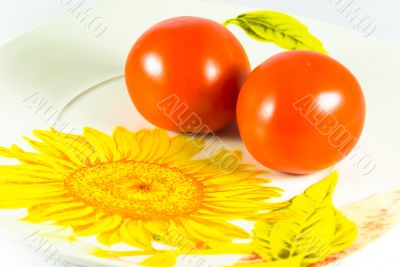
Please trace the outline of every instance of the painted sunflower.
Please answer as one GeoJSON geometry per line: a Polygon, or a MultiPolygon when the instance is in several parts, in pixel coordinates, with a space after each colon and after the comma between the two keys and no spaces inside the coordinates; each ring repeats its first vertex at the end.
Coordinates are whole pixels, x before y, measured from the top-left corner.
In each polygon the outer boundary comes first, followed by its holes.
{"type": "Polygon", "coordinates": [[[19,160],[20,165],[0,166],[0,208],[5,209],[27,208],[27,215],[24,220],[33,223],[51,223],[63,227],[72,227],[73,237],[88,236],[96,236],[99,242],[108,246],[121,242],[143,249],[152,249],[152,240],[170,244],[178,235],[196,247],[209,247],[220,242],[230,242],[235,238],[249,238],[248,233],[228,221],[235,219],[248,219],[267,214],[278,205],[264,200],[279,196],[279,189],[264,186],[266,179],[258,177],[263,171],[251,169],[251,165],[239,163],[232,172],[228,173],[217,163],[220,158],[228,153],[235,155],[241,160],[241,153],[237,151],[219,150],[209,157],[194,159],[205,147],[205,141],[183,135],[170,136],[163,130],[157,129],[132,132],[118,126],[111,137],[92,128],[85,128],[82,136],[56,132],[53,128],[49,131],[35,130],[34,134],[38,139],[25,138],[37,152],[28,152],[15,145],[10,148],[0,148],[0,156],[19,160]]]}

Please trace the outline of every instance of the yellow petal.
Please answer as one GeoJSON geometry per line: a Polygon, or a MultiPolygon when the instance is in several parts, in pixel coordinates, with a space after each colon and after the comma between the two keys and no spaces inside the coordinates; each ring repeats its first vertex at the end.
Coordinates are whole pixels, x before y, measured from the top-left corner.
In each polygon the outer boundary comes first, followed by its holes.
{"type": "Polygon", "coordinates": [[[104,232],[100,234],[97,236],[97,240],[102,244],[107,246],[111,246],[121,242],[121,238],[119,232],[119,227],[117,227],[117,228],[110,231],[104,232]]]}
{"type": "Polygon", "coordinates": [[[246,219],[251,216],[253,216],[258,213],[258,211],[253,209],[249,210],[242,210],[238,209],[236,210],[220,208],[219,206],[218,208],[212,207],[203,207],[197,211],[197,214],[201,215],[205,215],[211,217],[219,218],[223,218],[227,220],[242,219],[246,219]]]}
{"type": "Polygon", "coordinates": [[[243,229],[235,225],[226,222],[222,220],[210,220],[207,216],[193,215],[189,217],[195,220],[208,228],[211,228],[217,230],[222,233],[233,238],[249,238],[250,236],[248,232],[247,232],[243,229]]]}
{"type": "Polygon", "coordinates": [[[197,154],[202,151],[205,145],[205,141],[201,139],[195,138],[190,138],[186,136],[181,134],[176,136],[171,139],[171,143],[170,148],[167,154],[163,157],[162,161],[166,164],[168,164],[173,167],[179,167],[186,164],[186,162],[190,160],[197,154]]]}
{"type": "Polygon", "coordinates": [[[113,135],[115,141],[117,146],[118,151],[121,153],[121,158],[124,160],[133,160],[138,153],[140,148],[137,140],[135,134],[122,127],[117,127],[114,132],[113,135]]]}
{"type": "Polygon", "coordinates": [[[208,242],[228,242],[232,239],[221,232],[217,230],[207,226],[195,221],[196,220],[184,219],[180,219],[179,221],[182,225],[189,235],[195,237],[196,239],[208,242]]]}
{"type": "Polygon", "coordinates": [[[175,265],[176,263],[176,255],[170,251],[165,251],[167,252],[159,252],[148,258],[140,263],[140,264],[145,266],[160,267],[160,266],[165,267],[171,267],[175,265]]]}
{"type": "Polygon", "coordinates": [[[61,193],[56,191],[56,193],[52,195],[48,193],[44,196],[40,191],[37,195],[21,196],[1,195],[0,198],[0,208],[5,209],[9,209],[28,208],[35,205],[45,203],[49,201],[57,201],[70,200],[70,199],[64,196],[62,191],[61,193]]]}
{"type": "Polygon", "coordinates": [[[155,148],[156,144],[155,135],[154,137],[154,132],[146,129],[142,129],[136,133],[136,137],[139,142],[140,148],[140,149],[139,153],[135,156],[135,161],[145,161],[155,148]]]}
{"type": "Polygon", "coordinates": [[[227,199],[223,200],[222,199],[220,200],[208,200],[208,201],[204,203],[204,205],[209,206],[220,208],[223,208],[235,210],[256,209],[261,209],[269,207],[270,203],[251,200],[240,200],[230,199],[232,200],[227,199]]]}
{"type": "Polygon", "coordinates": [[[46,182],[24,183],[13,182],[11,183],[3,183],[0,189],[0,191],[4,196],[5,194],[10,195],[31,196],[36,194],[36,193],[45,195],[48,192],[52,193],[55,191],[63,191],[65,194],[65,190],[63,187],[63,181],[44,181],[46,182]]]}
{"type": "Polygon", "coordinates": [[[94,165],[97,163],[93,146],[88,143],[86,139],[82,136],[57,132],[57,138],[63,140],[62,142],[71,146],[71,149],[84,165],[88,165],[92,164],[94,165]]]}
{"type": "Polygon", "coordinates": [[[39,142],[29,138],[25,136],[22,137],[30,144],[30,146],[33,148],[37,151],[43,154],[46,154],[54,157],[59,158],[63,157],[63,155],[59,150],[54,147],[50,145],[45,142],[39,142]]]}
{"type": "Polygon", "coordinates": [[[116,215],[110,215],[110,216],[98,214],[95,216],[97,217],[95,222],[84,226],[79,226],[75,228],[75,231],[78,235],[83,236],[98,235],[98,234],[112,230],[120,226],[122,219],[120,216],[116,215]]]}
{"type": "Polygon", "coordinates": [[[85,207],[85,206],[79,203],[74,203],[69,205],[55,205],[55,206],[39,212],[33,212],[28,210],[28,215],[23,219],[26,221],[37,223],[49,221],[53,221],[64,220],[73,218],[77,218],[93,213],[93,208],[89,207],[85,207]]]}
{"type": "Polygon", "coordinates": [[[151,244],[152,236],[144,227],[142,222],[129,219],[125,219],[121,225],[120,234],[123,241],[133,246],[141,248],[152,248],[151,244]]]}
{"type": "Polygon", "coordinates": [[[51,197],[57,198],[65,196],[65,190],[62,186],[58,185],[50,184],[29,184],[25,185],[15,184],[2,184],[0,188],[0,208],[11,208],[12,206],[16,206],[24,204],[25,207],[30,207],[35,199],[39,199],[51,197]]]}
{"type": "Polygon", "coordinates": [[[41,182],[42,181],[55,181],[60,180],[58,181],[64,180],[68,173],[61,173],[57,172],[50,168],[43,166],[38,165],[34,165],[24,164],[26,165],[6,166],[0,166],[0,178],[5,180],[1,180],[0,179],[0,183],[6,180],[22,182],[23,181],[41,182]]]}
{"type": "Polygon", "coordinates": [[[95,129],[89,127],[85,127],[83,135],[87,142],[93,146],[95,153],[96,157],[102,162],[106,162],[117,161],[121,159],[121,155],[117,149],[117,145],[113,138],[95,129]]]}
{"type": "Polygon", "coordinates": [[[144,224],[145,228],[150,232],[155,235],[163,235],[168,231],[169,227],[169,222],[167,221],[146,221],[144,224]]]}
{"type": "Polygon", "coordinates": [[[273,197],[279,197],[280,195],[279,193],[272,189],[268,187],[260,187],[255,186],[251,187],[243,188],[238,188],[231,190],[218,189],[214,190],[207,190],[206,196],[206,199],[222,200],[224,198],[239,198],[252,199],[254,198],[250,196],[260,197],[263,199],[265,199],[273,197]]]}
{"type": "Polygon", "coordinates": [[[170,144],[170,139],[168,135],[165,130],[159,129],[158,128],[153,130],[154,138],[155,142],[152,147],[153,147],[153,149],[149,155],[145,158],[146,161],[150,163],[159,162],[157,161],[161,158],[168,152],[170,144]]]}
{"type": "Polygon", "coordinates": [[[93,224],[96,220],[96,216],[94,212],[84,216],[80,216],[76,218],[70,218],[63,220],[59,220],[53,223],[56,225],[70,226],[75,229],[76,228],[80,226],[84,226],[89,224],[93,224]]]}
{"type": "Polygon", "coordinates": [[[82,162],[80,158],[76,155],[73,144],[68,144],[70,143],[65,142],[65,139],[61,138],[61,134],[60,137],[57,132],[42,131],[36,130],[35,129],[34,134],[34,135],[42,140],[47,144],[56,149],[63,155],[63,158],[72,162],[78,166],[86,166],[85,162],[82,162]]]}
{"type": "Polygon", "coordinates": [[[229,174],[224,173],[220,173],[220,175],[210,176],[203,180],[205,184],[214,185],[226,185],[226,182],[229,181],[229,185],[236,186],[238,182],[245,182],[247,185],[249,181],[249,178],[251,182],[266,183],[270,182],[269,181],[269,180],[265,178],[259,178],[258,176],[263,174],[265,173],[264,171],[256,170],[240,170],[242,171],[237,171],[233,173],[229,174]]]}
{"type": "Polygon", "coordinates": [[[195,176],[200,180],[205,180],[210,178],[208,177],[220,176],[224,174],[217,162],[214,162],[209,159],[203,159],[199,160],[193,160],[179,163],[179,168],[185,171],[186,173],[191,174],[195,176]]]}
{"type": "Polygon", "coordinates": [[[77,166],[68,161],[62,159],[56,158],[43,154],[39,154],[30,152],[26,152],[16,145],[12,145],[8,150],[8,148],[0,147],[0,156],[16,159],[23,163],[31,164],[36,165],[41,165],[50,167],[56,171],[62,173],[69,172],[69,171],[77,169],[77,166]]]}

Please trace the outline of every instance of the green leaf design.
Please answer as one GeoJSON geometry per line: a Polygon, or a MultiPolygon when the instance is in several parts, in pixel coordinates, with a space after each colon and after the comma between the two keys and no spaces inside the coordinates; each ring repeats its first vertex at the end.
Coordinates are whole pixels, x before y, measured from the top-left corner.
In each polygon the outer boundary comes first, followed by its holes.
{"type": "Polygon", "coordinates": [[[289,206],[273,212],[276,213],[288,213],[293,215],[293,217],[275,222],[270,222],[260,221],[256,223],[252,245],[257,253],[266,261],[265,266],[289,266],[282,264],[293,258],[298,263],[289,265],[292,267],[301,267],[322,261],[330,255],[343,250],[352,244],[355,240],[357,236],[357,229],[355,223],[351,222],[335,209],[332,203],[332,195],[337,182],[337,172],[334,172],[322,181],[312,186],[301,195],[296,197],[291,200],[289,206]]]}
{"type": "Polygon", "coordinates": [[[291,50],[309,50],[318,52],[328,54],[324,48],[320,40],[319,40],[309,32],[306,26],[294,18],[286,14],[278,12],[265,10],[251,12],[240,15],[235,18],[229,19],[222,24],[227,27],[230,24],[234,24],[242,28],[249,36],[258,41],[267,42],[272,42],[284,49],[291,50]]]}

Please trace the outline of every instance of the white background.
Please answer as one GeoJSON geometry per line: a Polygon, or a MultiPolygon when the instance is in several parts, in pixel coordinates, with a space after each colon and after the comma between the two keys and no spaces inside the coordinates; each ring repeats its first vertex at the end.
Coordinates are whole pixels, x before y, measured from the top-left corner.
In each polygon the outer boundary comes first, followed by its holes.
{"type": "MultiPolygon", "coordinates": [[[[213,1],[248,4],[246,5],[252,5],[256,8],[280,10],[327,21],[341,25],[350,28],[352,27],[345,15],[337,11],[337,7],[352,2],[352,9],[359,9],[359,14],[370,17],[370,19],[376,27],[373,36],[400,45],[400,1],[396,0],[295,0],[215,0],[213,1]]],[[[0,0],[0,44],[26,31],[31,28],[64,14],[68,14],[65,8],[65,3],[69,0],[0,0]]],[[[99,3],[105,0],[85,0],[86,3],[99,3]]],[[[134,1],[143,1],[141,0],[131,0],[134,1]]]]}
{"type": "MultiPolygon", "coordinates": [[[[0,44],[27,31],[32,28],[45,22],[67,13],[63,4],[63,0],[0,0],[0,44]]],[[[218,1],[232,2],[255,5],[255,9],[273,9],[296,13],[301,15],[328,21],[350,28],[352,27],[343,14],[336,10],[335,2],[344,1],[352,1],[350,0],[215,0],[218,1]]],[[[376,30],[372,36],[400,45],[400,17],[398,13],[400,9],[400,2],[397,0],[354,0],[354,6],[360,9],[360,12],[370,17],[376,26],[376,30]]],[[[31,252],[26,248],[22,248],[17,244],[10,243],[5,235],[0,232],[0,266],[18,267],[21,266],[35,267],[52,265],[46,263],[36,254],[31,252]]],[[[379,251],[378,244],[374,244],[375,248],[375,253],[381,255],[376,258],[383,258],[385,253],[390,254],[395,253],[396,248],[393,245],[393,251],[379,251]]],[[[102,2],[102,0],[86,0],[86,3],[97,3],[102,2]]],[[[376,266],[379,262],[374,262],[369,266],[376,266]]],[[[391,239],[387,235],[384,239],[391,239]]]]}

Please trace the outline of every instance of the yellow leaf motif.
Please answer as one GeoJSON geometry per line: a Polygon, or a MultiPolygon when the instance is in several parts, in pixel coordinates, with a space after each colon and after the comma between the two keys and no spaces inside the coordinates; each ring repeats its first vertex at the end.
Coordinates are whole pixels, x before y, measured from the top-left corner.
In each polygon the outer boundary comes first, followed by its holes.
{"type": "Polygon", "coordinates": [[[280,266],[290,266],[288,265],[280,265],[279,262],[288,260],[295,257],[297,264],[290,264],[291,267],[303,267],[323,260],[333,253],[343,250],[349,246],[356,240],[357,234],[357,229],[355,223],[351,222],[335,209],[332,203],[332,196],[337,180],[337,172],[334,172],[322,181],[312,186],[308,189],[303,194],[296,197],[291,200],[289,206],[275,211],[273,213],[288,213],[293,215],[293,217],[275,222],[270,222],[260,221],[256,223],[254,232],[253,245],[257,254],[259,254],[266,262],[265,267],[280,266]]]}
{"type": "Polygon", "coordinates": [[[279,12],[264,10],[246,13],[238,16],[238,17],[230,19],[224,22],[223,25],[227,26],[230,24],[234,24],[240,27],[251,37],[256,40],[264,42],[272,42],[284,49],[291,50],[309,50],[319,52],[324,54],[328,54],[321,42],[321,41],[309,32],[306,26],[294,18],[286,14],[279,12]]]}

